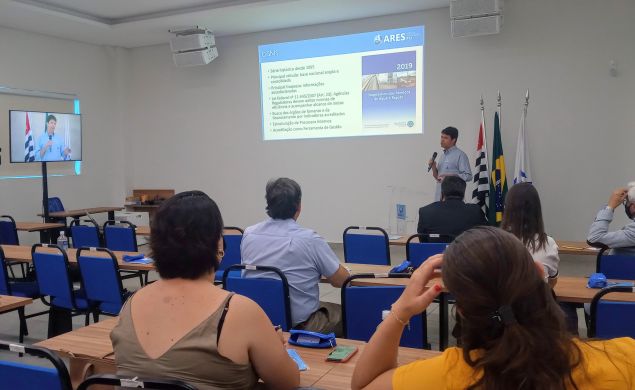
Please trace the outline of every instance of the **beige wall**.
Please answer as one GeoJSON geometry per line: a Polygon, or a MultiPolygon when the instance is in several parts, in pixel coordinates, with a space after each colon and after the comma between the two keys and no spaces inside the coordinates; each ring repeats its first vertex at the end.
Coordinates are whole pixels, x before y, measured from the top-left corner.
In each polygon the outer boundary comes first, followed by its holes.
{"type": "Polygon", "coordinates": [[[633,49],[635,3],[629,1],[557,0],[524,1],[514,0],[505,2],[505,24],[500,35],[453,40],[449,35],[449,13],[446,9],[223,38],[218,40],[220,57],[207,67],[179,70],[172,65],[167,44],[131,50],[129,113],[125,126],[130,167],[126,172],[126,187],[171,187],[182,190],[199,187],[218,201],[227,224],[246,226],[264,218],[264,185],[270,177],[287,176],[297,179],[304,189],[302,223],[316,229],[330,240],[341,240],[341,231],[350,224],[387,226],[393,200],[405,201],[408,206],[408,230],[415,230],[417,208],[431,200],[435,184],[423,168],[432,152],[438,150],[439,131],[448,124],[461,129],[459,144],[471,157],[479,121],[479,95],[485,94],[488,125],[492,124],[496,92],[499,88],[503,97],[503,140],[510,181],[524,90],[532,91],[528,117],[528,141],[534,178],[542,196],[547,228],[552,235],[564,239],[584,240],[587,227],[612,187],[635,178],[624,157],[635,147],[634,129],[635,53],[633,49]],[[402,136],[262,142],[261,135],[257,46],[261,44],[414,25],[426,25],[425,72],[425,134],[421,136],[402,136]],[[620,74],[615,78],[609,75],[609,61],[616,60],[620,74]]]}
{"type": "MultiPolygon", "coordinates": [[[[0,27],[0,85],[18,88],[78,94],[81,102],[84,158],[81,176],[53,177],[49,179],[49,195],[61,197],[67,209],[105,205],[121,205],[125,194],[122,126],[117,110],[118,96],[124,93],[118,89],[119,69],[115,66],[117,58],[126,58],[123,50],[84,44],[0,27]]],[[[2,214],[10,214],[18,220],[33,221],[37,220],[36,214],[41,211],[42,179],[0,180],[0,210],[2,214]]],[[[9,164],[9,143],[2,145],[2,164],[9,164]]],[[[22,242],[31,242],[38,237],[33,233],[21,233],[22,242]]],[[[8,131],[8,121],[0,125],[0,131],[8,131]]],[[[3,94],[2,102],[8,104],[10,97],[3,94]]],[[[0,110],[7,111],[11,108],[3,105],[0,110]]]]}
{"type": "MultiPolygon", "coordinates": [[[[534,178],[542,197],[547,231],[558,238],[582,240],[597,209],[605,202],[612,187],[635,179],[628,157],[635,146],[635,51],[633,47],[635,3],[628,0],[509,0],[505,2],[505,23],[500,35],[458,39],[450,39],[448,8],[422,12],[221,38],[217,39],[220,57],[206,67],[176,69],[172,64],[168,44],[129,50],[104,48],[0,28],[0,85],[78,93],[82,101],[85,135],[83,176],[51,180],[51,193],[61,195],[69,207],[121,202],[124,193],[136,188],[202,189],[219,203],[226,223],[245,227],[264,218],[264,185],[270,177],[287,176],[297,179],[304,189],[301,223],[318,231],[332,241],[341,241],[341,231],[349,224],[388,226],[393,201],[404,201],[408,207],[408,231],[415,228],[417,208],[433,199],[434,182],[425,172],[426,161],[438,147],[439,131],[448,124],[460,128],[459,146],[472,156],[479,119],[479,95],[485,94],[490,140],[496,90],[503,94],[503,140],[510,180],[524,89],[532,91],[528,119],[528,141],[534,178]],[[425,135],[262,142],[257,47],[261,44],[416,25],[426,25],[425,72],[425,135]],[[618,78],[609,75],[609,61],[617,61],[618,78]]],[[[0,209],[28,220],[39,206],[40,182],[36,180],[0,182],[0,209]]],[[[625,222],[622,215],[615,224],[625,222]]]]}

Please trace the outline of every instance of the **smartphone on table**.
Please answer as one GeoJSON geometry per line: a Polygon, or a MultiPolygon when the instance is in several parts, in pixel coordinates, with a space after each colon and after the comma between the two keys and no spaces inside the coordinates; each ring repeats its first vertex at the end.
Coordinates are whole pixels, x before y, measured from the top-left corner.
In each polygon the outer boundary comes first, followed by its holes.
{"type": "Polygon", "coordinates": [[[351,346],[339,345],[334,348],[329,354],[326,359],[327,361],[338,362],[346,362],[357,352],[358,348],[355,346],[351,346]]]}

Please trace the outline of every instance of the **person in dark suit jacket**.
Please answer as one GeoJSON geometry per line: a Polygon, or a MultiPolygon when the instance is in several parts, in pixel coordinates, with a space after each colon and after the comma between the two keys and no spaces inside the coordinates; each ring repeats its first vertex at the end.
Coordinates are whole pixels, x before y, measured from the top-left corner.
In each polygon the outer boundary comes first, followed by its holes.
{"type": "Polygon", "coordinates": [[[466,182],[458,176],[447,176],[442,183],[442,196],[441,201],[432,203],[419,209],[419,218],[417,232],[420,234],[444,234],[456,237],[465,231],[475,226],[487,224],[484,213],[478,205],[474,204],[467,204],[463,201],[466,188],[466,182]]]}

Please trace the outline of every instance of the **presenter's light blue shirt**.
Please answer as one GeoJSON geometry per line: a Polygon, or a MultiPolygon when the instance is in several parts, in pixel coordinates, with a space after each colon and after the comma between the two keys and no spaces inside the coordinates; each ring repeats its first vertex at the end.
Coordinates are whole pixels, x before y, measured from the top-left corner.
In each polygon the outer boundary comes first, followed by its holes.
{"type": "MultiPolygon", "coordinates": [[[[437,165],[438,173],[439,176],[445,176],[452,175],[457,176],[467,182],[472,181],[472,174],[468,157],[464,152],[455,146],[453,146],[443,151],[443,155],[437,165]]],[[[435,197],[435,201],[441,200],[441,183],[437,183],[435,197]]]]}
{"type": "MultiPolygon", "coordinates": [[[[319,308],[319,284],[321,276],[330,277],[338,270],[340,265],[339,260],[326,241],[314,231],[302,227],[293,219],[269,219],[247,228],[244,233],[241,245],[242,264],[272,266],[280,269],[288,280],[290,289],[291,312],[292,320],[294,326],[307,320],[309,316],[319,308]]],[[[253,271],[246,271],[246,277],[276,277],[271,274],[257,274],[253,271]]]]}
{"type": "Polygon", "coordinates": [[[40,156],[40,152],[44,147],[49,140],[48,132],[47,134],[46,130],[39,138],[35,146],[35,157],[36,161],[56,161],[65,160],[64,151],[64,143],[62,137],[55,133],[52,136],[53,145],[47,148],[46,149],[44,156],[40,156]]]}

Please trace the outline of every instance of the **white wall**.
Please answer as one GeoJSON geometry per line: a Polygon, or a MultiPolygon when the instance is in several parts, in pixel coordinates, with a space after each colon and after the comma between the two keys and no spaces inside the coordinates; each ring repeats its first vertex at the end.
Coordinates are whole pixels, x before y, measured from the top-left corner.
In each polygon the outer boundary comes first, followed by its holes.
{"type": "MultiPolygon", "coordinates": [[[[125,195],[122,127],[116,113],[117,96],[123,93],[117,80],[124,79],[118,74],[121,70],[115,64],[125,58],[125,50],[94,46],[0,27],[0,85],[29,89],[79,94],[81,105],[83,128],[83,154],[82,175],[49,178],[49,195],[61,197],[67,209],[122,204],[125,195]]],[[[0,180],[0,210],[2,214],[10,214],[18,220],[37,221],[36,213],[41,212],[42,186],[41,179],[0,180]]],[[[20,238],[26,243],[39,238],[33,233],[23,233],[20,238]]],[[[3,165],[9,162],[9,147],[3,144],[3,165]]],[[[6,131],[7,124],[3,123],[0,127],[6,131]]],[[[11,107],[0,107],[4,111],[11,107]]]]}
{"type": "MultiPolygon", "coordinates": [[[[390,203],[396,199],[408,203],[409,231],[414,229],[417,207],[431,201],[435,183],[425,172],[426,160],[438,147],[439,131],[448,124],[461,129],[459,144],[471,156],[479,120],[479,95],[485,95],[490,127],[497,88],[503,95],[503,140],[511,176],[522,98],[527,87],[532,93],[527,126],[534,178],[541,193],[548,231],[557,238],[582,240],[596,210],[605,202],[611,188],[634,178],[628,157],[635,145],[635,52],[633,48],[635,3],[628,0],[506,0],[504,29],[500,35],[463,39],[450,39],[448,8],[438,10],[222,38],[218,39],[220,57],[207,67],[177,70],[172,64],[168,45],[126,50],[89,45],[0,28],[0,84],[16,87],[78,93],[82,102],[85,158],[82,176],[51,179],[50,194],[61,196],[68,208],[121,203],[124,194],[136,188],[204,189],[219,203],[227,224],[247,226],[264,218],[264,186],[269,177],[288,176],[297,179],[304,191],[301,223],[314,228],[331,240],[337,242],[344,227],[350,224],[387,226],[390,203]],[[259,44],[416,25],[426,25],[425,102],[425,135],[266,142],[261,141],[257,48],[259,44]],[[609,61],[613,59],[618,63],[618,78],[609,76],[609,61]]],[[[41,185],[39,180],[0,181],[0,209],[22,220],[32,220],[40,207],[41,185]]]]}
{"type": "Polygon", "coordinates": [[[389,187],[394,186],[408,205],[409,230],[415,230],[416,208],[431,201],[435,183],[423,168],[432,152],[438,150],[439,131],[448,124],[461,129],[459,144],[471,157],[479,121],[479,95],[485,95],[490,137],[497,88],[503,95],[503,140],[509,175],[512,180],[518,126],[525,89],[529,87],[531,95],[528,118],[528,140],[534,179],[541,194],[548,233],[562,239],[583,240],[596,211],[607,198],[611,188],[635,178],[626,158],[635,145],[635,92],[635,52],[633,48],[635,3],[627,0],[550,0],[530,1],[510,0],[505,3],[505,24],[500,35],[453,40],[449,35],[449,9],[445,9],[222,38],[217,41],[220,57],[207,67],[179,70],[172,65],[168,46],[162,45],[131,50],[128,114],[124,130],[128,139],[126,189],[149,187],[206,190],[219,204],[227,224],[246,226],[264,218],[264,185],[269,178],[283,176],[295,178],[303,187],[303,211],[300,222],[315,229],[329,239],[337,242],[344,227],[350,224],[387,226],[391,195],[389,187]],[[269,43],[421,24],[426,25],[425,102],[425,134],[421,136],[402,136],[263,142],[261,138],[257,44],[269,43]],[[609,61],[616,60],[620,74],[615,78],[609,75],[609,61]]]}

